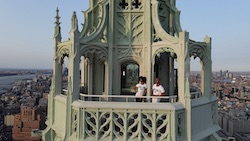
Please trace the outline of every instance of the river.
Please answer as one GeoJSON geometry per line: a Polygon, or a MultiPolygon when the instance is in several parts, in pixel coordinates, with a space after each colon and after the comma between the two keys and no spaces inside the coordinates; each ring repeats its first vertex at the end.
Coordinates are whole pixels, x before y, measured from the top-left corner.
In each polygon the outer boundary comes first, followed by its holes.
{"type": "Polygon", "coordinates": [[[4,92],[3,91],[3,88],[11,88],[13,86],[13,82],[18,81],[16,80],[27,79],[33,79],[35,75],[36,74],[31,74],[27,75],[20,75],[8,76],[4,76],[0,77],[0,93],[4,92]]]}

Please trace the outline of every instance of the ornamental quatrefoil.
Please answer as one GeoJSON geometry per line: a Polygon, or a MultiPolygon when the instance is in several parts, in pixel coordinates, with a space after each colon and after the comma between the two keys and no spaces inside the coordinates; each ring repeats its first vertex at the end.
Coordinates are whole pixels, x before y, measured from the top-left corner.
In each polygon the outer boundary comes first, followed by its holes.
{"type": "Polygon", "coordinates": [[[122,0],[122,2],[118,5],[121,6],[124,10],[126,7],[127,5],[128,7],[128,2],[127,4],[126,0],[122,0]]]}
{"type": "Polygon", "coordinates": [[[139,7],[141,4],[142,3],[138,1],[140,0],[135,0],[132,4],[135,8],[139,8],[139,7]]]}

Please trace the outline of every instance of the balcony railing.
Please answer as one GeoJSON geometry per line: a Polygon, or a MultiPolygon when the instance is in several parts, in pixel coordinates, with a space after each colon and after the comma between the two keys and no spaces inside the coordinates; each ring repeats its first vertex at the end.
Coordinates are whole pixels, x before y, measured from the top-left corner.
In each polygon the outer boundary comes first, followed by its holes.
{"type": "Polygon", "coordinates": [[[94,104],[90,101],[76,101],[71,105],[73,106],[72,117],[73,121],[72,128],[75,133],[72,135],[72,139],[87,140],[95,140],[118,141],[124,141],[128,140],[139,141],[145,140],[150,141],[154,140],[163,141],[168,140],[166,141],[182,140],[184,136],[185,111],[183,106],[179,103],[160,103],[164,105],[160,106],[155,103],[144,103],[138,104],[134,102],[130,103],[129,102],[120,104],[113,102],[99,102],[99,101],[94,104]]]}
{"type": "MultiPolygon", "coordinates": [[[[155,96],[145,96],[139,97],[128,95],[94,95],[80,94],[79,100],[75,100],[72,104],[72,124],[71,128],[73,133],[71,136],[71,140],[96,140],[119,141],[132,140],[136,141],[149,140],[149,141],[156,140],[167,140],[171,141],[180,140],[184,140],[185,136],[185,116],[186,118],[185,108],[182,103],[176,101],[178,97],[176,96],[163,96],[157,97],[168,102],[156,103],[150,103],[155,96]],[[145,98],[147,102],[136,103],[136,98],[145,98]]],[[[216,122],[217,121],[216,110],[217,104],[216,98],[208,100],[206,97],[201,97],[200,92],[190,94],[195,98],[199,98],[202,100],[193,100],[191,104],[194,115],[199,115],[202,110],[204,114],[212,116],[207,116],[202,119],[198,116],[191,117],[193,118],[192,129],[196,133],[194,136],[194,140],[199,140],[207,136],[211,135],[213,131],[218,130],[216,122]],[[200,133],[204,133],[205,129],[207,131],[211,131],[201,136],[200,133]],[[196,126],[198,123],[202,123],[202,126],[196,126]]],[[[57,95],[55,99],[58,107],[63,107],[67,102],[67,96],[61,95],[57,95]]],[[[54,128],[61,128],[61,124],[65,119],[56,120],[54,128]]],[[[62,111],[57,110],[60,118],[67,114],[62,111]]]]}
{"type": "MultiPolygon", "coordinates": [[[[160,102],[168,102],[173,103],[177,102],[178,97],[177,95],[169,96],[143,96],[125,95],[105,95],[107,94],[99,95],[92,95],[80,93],[80,95],[79,99],[83,101],[91,101],[108,102],[136,102],[136,98],[142,98],[144,102],[152,102],[153,97],[154,98],[158,98],[161,99],[160,102]]],[[[202,93],[199,91],[197,92],[190,92],[191,98],[192,99],[196,99],[202,97],[202,93]]],[[[62,95],[66,95],[68,94],[68,90],[67,89],[63,89],[62,91],[62,95]]]]}
{"type": "Polygon", "coordinates": [[[152,99],[155,98],[160,99],[161,102],[168,102],[173,103],[177,102],[177,95],[171,96],[139,96],[123,95],[92,95],[84,94],[80,94],[80,100],[85,101],[91,101],[108,102],[136,102],[136,98],[142,98],[144,102],[152,102],[152,99]]]}
{"type": "Polygon", "coordinates": [[[190,92],[191,98],[192,99],[200,98],[202,96],[201,92],[190,92]]]}

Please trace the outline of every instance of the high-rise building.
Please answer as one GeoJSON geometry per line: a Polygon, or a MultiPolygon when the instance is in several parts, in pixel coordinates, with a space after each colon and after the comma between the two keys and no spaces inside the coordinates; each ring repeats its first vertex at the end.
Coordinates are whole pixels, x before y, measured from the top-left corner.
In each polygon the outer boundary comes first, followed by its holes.
{"type": "Polygon", "coordinates": [[[221,69],[220,71],[220,77],[222,80],[223,77],[223,73],[221,69]]]}
{"type": "Polygon", "coordinates": [[[14,116],[14,125],[12,131],[12,140],[15,141],[40,141],[41,139],[41,135],[37,134],[34,134],[34,132],[36,132],[40,130],[45,128],[45,117],[41,113],[39,108],[33,107],[21,107],[21,113],[14,116]]]}
{"type": "Polygon", "coordinates": [[[54,60],[53,75],[50,93],[48,97],[48,112],[47,127],[43,134],[43,139],[47,141],[78,140],[145,140],[200,141],[214,141],[222,139],[215,133],[220,129],[217,122],[217,98],[211,95],[211,38],[206,36],[203,42],[197,42],[189,38],[189,33],[181,30],[180,23],[180,12],[176,7],[176,0],[89,0],[89,8],[85,13],[85,21],[83,25],[83,29],[79,31],[76,12],[73,12],[71,23],[70,38],[66,41],[61,41],[61,33],[59,11],[57,8],[54,37],[54,60]],[[201,62],[201,76],[200,80],[201,84],[200,92],[190,92],[190,57],[199,58],[201,62]],[[146,83],[147,91],[144,102],[135,102],[134,87],[139,81],[139,76],[145,76],[147,79],[146,83]],[[159,77],[161,84],[165,89],[166,94],[158,97],[151,96],[154,79],[159,77]],[[68,59],[68,73],[67,86],[66,90],[62,90],[62,78],[63,60],[66,55],[68,59]],[[84,94],[80,93],[81,88],[86,90],[84,94]],[[154,99],[158,99],[159,103],[154,103],[154,99]]]}

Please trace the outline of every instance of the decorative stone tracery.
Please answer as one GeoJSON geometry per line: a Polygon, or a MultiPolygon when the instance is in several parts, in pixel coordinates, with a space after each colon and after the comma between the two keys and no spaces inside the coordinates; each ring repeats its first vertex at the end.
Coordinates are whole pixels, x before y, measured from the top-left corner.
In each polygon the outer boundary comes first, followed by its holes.
{"type": "Polygon", "coordinates": [[[132,48],[124,49],[120,48],[116,50],[119,50],[117,51],[118,55],[117,54],[119,60],[120,59],[125,57],[129,57],[132,56],[141,58],[142,56],[142,49],[138,48],[136,48],[130,49],[132,48]]]}
{"type": "Polygon", "coordinates": [[[116,7],[117,11],[116,14],[117,18],[115,19],[116,23],[116,42],[119,45],[141,45],[143,44],[144,36],[144,25],[143,2],[142,4],[141,0],[119,0],[121,1],[117,1],[116,7]]]}
{"type": "Polygon", "coordinates": [[[128,7],[128,2],[127,4],[126,0],[121,0],[119,4],[119,5],[122,9],[126,9],[127,5],[128,7]]]}
{"type": "Polygon", "coordinates": [[[195,42],[191,40],[189,43],[189,56],[191,57],[193,56],[195,60],[196,57],[200,58],[201,61],[205,62],[205,60],[207,57],[205,52],[206,44],[202,42],[201,43],[197,42],[195,42]]]}
{"type": "Polygon", "coordinates": [[[97,57],[101,60],[105,60],[107,61],[108,52],[106,48],[104,47],[93,45],[94,46],[89,45],[91,46],[87,46],[81,49],[83,50],[80,50],[80,54],[86,57],[86,58],[90,58],[89,57],[90,54],[94,54],[98,56],[97,57]]]}
{"type": "Polygon", "coordinates": [[[113,140],[136,140],[134,139],[143,140],[170,140],[171,138],[170,133],[170,125],[171,127],[170,120],[171,114],[167,112],[163,114],[164,113],[158,112],[156,113],[143,111],[133,112],[133,110],[129,110],[126,112],[121,111],[103,112],[94,108],[93,111],[87,109],[84,113],[87,118],[83,119],[87,130],[83,133],[85,138],[92,139],[98,137],[99,140],[103,140],[108,138],[113,133],[113,140]],[[99,124],[98,121],[102,121],[99,124]]]}
{"type": "Polygon", "coordinates": [[[132,6],[135,8],[141,8],[139,7],[143,4],[139,1],[141,0],[135,0],[132,2],[132,6]]]}
{"type": "Polygon", "coordinates": [[[165,48],[160,48],[155,51],[155,55],[160,58],[161,53],[164,53],[167,52],[165,53],[169,52],[171,56],[171,57],[176,58],[177,57],[176,54],[172,48],[164,47],[165,48]]]}

